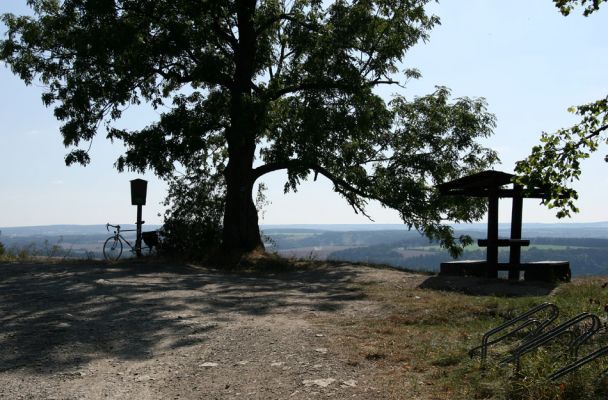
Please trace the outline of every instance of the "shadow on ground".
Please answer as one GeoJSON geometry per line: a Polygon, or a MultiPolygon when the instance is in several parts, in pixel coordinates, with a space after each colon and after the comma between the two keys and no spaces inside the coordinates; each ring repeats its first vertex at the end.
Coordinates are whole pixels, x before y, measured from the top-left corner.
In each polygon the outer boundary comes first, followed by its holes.
{"type": "Polygon", "coordinates": [[[526,282],[522,281],[516,282],[511,282],[507,280],[497,279],[490,279],[474,277],[450,276],[441,276],[437,275],[426,279],[418,286],[423,289],[429,289],[462,293],[475,296],[523,297],[528,296],[544,296],[548,295],[556,288],[556,284],[540,282],[526,282]]]}
{"type": "Polygon", "coordinates": [[[241,315],[262,316],[272,313],[298,313],[304,311],[318,311],[337,310],[347,301],[361,299],[363,294],[348,284],[355,274],[352,270],[324,268],[289,272],[268,277],[227,274],[209,270],[193,271],[185,267],[168,269],[150,265],[44,265],[0,264],[0,372],[23,367],[39,373],[54,373],[74,369],[92,360],[104,358],[123,359],[152,359],[155,353],[203,343],[220,326],[241,315]]]}

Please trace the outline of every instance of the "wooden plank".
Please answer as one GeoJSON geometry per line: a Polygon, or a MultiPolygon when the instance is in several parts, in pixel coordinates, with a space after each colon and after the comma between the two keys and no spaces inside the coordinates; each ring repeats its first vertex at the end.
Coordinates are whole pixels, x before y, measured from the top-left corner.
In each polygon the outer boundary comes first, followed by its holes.
{"type": "MultiPolygon", "coordinates": [[[[496,243],[498,247],[509,247],[511,246],[526,247],[530,245],[530,240],[522,239],[498,239],[496,243]]],[[[481,247],[487,247],[488,243],[488,239],[479,239],[478,242],[478,246],[481,247]]]]}
{"type": "Polygon", "coordinates": [[[499,199],[496,192],[498,188],[492,188],[489,190],[488,205],[488,216],[487,239],[487,262],[486,277],[491,278],[498,278],[498,273],[497,267],[498,261],[498,216],[499,199]]]}

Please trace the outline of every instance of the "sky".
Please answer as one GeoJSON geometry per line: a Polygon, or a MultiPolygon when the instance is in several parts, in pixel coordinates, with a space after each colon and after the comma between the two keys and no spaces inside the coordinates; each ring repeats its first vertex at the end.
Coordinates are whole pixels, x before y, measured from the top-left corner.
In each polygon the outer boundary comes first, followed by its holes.
{"type": "MultiPolygon", "coordinates": [[[[512,173],[516,161],[525,158],[538,140],[542,131],[551,132],[576,123],[577,119],[566,111],[568,107],[599,99],[608,93],[608,53],[605,39],[608,27],[608,6],[586,19],[576,12],[566,18],[561,15],[550,0],[445,0],[429,5],[429,11],[441,17],[441,24],[432,31],[428,42],[419,44],[406,55],[403,68],[417,68],[422,72],[423,78],[408,83],[399,93],[409,98],[432,92],[437,84],[449,87],[455,97],[485,97],[489,111],[497,116],[495,134],[483,143],[498,151],[503,163],[494,169],[512,173]]],[[[129,181],[138,177],[148,180],[148,197],[143,219],[152,224],[161,224],[166,185],[151,174],[118,173],[112,165],[124,149],[120,143],[110,143],[102,133],[91,143],[91,165],[65,167],[64,157],[67,152],[62,143],[58,122],[40,100],[42,89],[37,85],[27,86],[0,63],[0,227],[69,224],[134,223],[137,208],[130,205],[129,181]]],[[[262,211],[261,224],[363,224],[372,222],[361,215],[356,215],[343,199],[333,192],[331,184],[322,178],[315,182],[305,182],[296,193],[283,194],[284,174],[277,172],[264,177],[270,204],[262,211]]],[[[583,175],[574,187],[579,191],[581,212],[570,219],[557,220],[554,213],[532,199],[524,201],[524,222],[585,222],[608,221],[606,173],[608,166],[604,161],[608,146],[583,163],[583,175]]],[[[159,116],[150,110],[129,110],[121,126],[134,129],[144,127],[159,116]]],[[[397,224],[401,222],[396,212],[370,202],[368,211],[376,224],[397,224]]],[[[1,0],[0,13],[26,14],[25,0],[1,0]]],[[[500,222],[508,222],[510,207],[508,199],[500,202],[500,222]]],[[[388,99],[396,89],[392,88],[381,93],[388,99]]],[[[0,35],[4,36],[5,28],[0,24],[0,35]]]]}

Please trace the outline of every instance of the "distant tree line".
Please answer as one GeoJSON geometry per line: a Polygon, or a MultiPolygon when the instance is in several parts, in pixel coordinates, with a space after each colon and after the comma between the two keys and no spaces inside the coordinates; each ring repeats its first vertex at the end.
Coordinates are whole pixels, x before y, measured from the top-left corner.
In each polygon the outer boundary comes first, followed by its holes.
{"type": "MultiPolygon", "coordinates": [[[[522,251],[522,262],[528,262],[548,260],[562,260],[570,262],[573,276],[598,275],[608,275],[608,239],[586,238],[535,238],[532,245],[522,251]],[[560,249],[546,249],[537,247],[534,245],[545,245],[564,246],[560,249]]],[[[345,261],[384,264],[416,270],[432,271],[437,272],[442,262],[453,260],[444,250],[438,251],[430,251],[426,254],[409,257],[403,255],[395,249],[401,248],[414,247],[406,241],[395,242],[347,249],[334,252],[328,255],[328,259],[345,261]]],[[[467,250],[459,259],[486,259],[485,249],[467,250]]],[[[508,249],[502,249],[499,253],[499,262],[508,262],[508,249]]]]}
{"type": "Polygon", "coordinates": [[[387,243],[394,245],[397,241],[402,246],[423,246],[431,243],[429,239],[414,231],[393,230],[377,231],[356,231],[348,232],[334,231],[316,232],[312,231],[310,235],[306,235],[305,231],[301,231],[301,235],[285,234],[276,234],[280,232],[270,230],[262,232],[267,236],[271,238],[275,248],[283,250],[306,247],[325,246],[368,246],[383,245],[387,243]]]}

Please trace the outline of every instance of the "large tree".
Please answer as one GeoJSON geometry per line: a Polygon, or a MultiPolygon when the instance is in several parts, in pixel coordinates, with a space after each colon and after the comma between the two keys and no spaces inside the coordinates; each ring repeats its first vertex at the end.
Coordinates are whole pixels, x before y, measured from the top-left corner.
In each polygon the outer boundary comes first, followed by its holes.
{"type": "Polygon", "coordinates": [[[208,182],[224,186],[220,197],[224,203],[222,243],[225,250],[251,250],[262,245],[252,193],[256,181],[265,174],[281,170],[287,171],[285,190],[295,190],[302,180],[320,175],[332,181],[334,189],[358,212],[363,212],[370,199],[399,211],[405,223],[455,249],[451,228],[441,225],[441,220],[469,221],[483,216],[483,203],[440,197],[432,186],[467,173],[482,170],[496,161],[496,154],[475,141],[490,134],[495,123],[481,99],[458,98],[451,101],[449,91],[440,86],[431,94],[410,99],[395,95],[388,103],[376,91],[380,85],[403,86],[407,79],[419,77],[415,68],[402,70],[406,51],[425,39],[439,19],[425,13],[426,0],[363,0],[359,1],[281,0],[28,0],[33,16],[3,15],[8,34],[0,44],[0,57],[27,84],[38,78],[46,85],[43,102],[54,107],[66,147],[72,148],[65,162],[89,163],[86,145],[99,131],[126,144],[126,152],[117,162],[117,167],[140,171],[150,168],[159,176],[171,180],[179,168],[191,182],[208,182]],[[115,124],[129,105],[147,103],[162,112],[159,119],[141,130],[118,129],[115,124]]]}
{"type": "MultiPolygon", "coordinates": [[[[572,212],[578,212],[575,202],[578,198],[578,193],[572,187],[572,183],[580,177],[582,160],[589,158],[590,154],[598,150],[599,146],[604,143],[608,144],[608,94],[607,96],[587,104],[570,107],[568,111],[581,117],[580,121],[571,127],[562,129],[551,133],[543,132],[540,139],[541,144],[534,146],[530,155],[524,160],[517,163],[516,170],[520,175],[518,182],[530,186],[541,186],[546,188],[549,196],[543,202],[551,208],[556,208],[558,218],[570,216],[572,212]]],[[[582,8],[582,14],[587,17],[599,10],[601,4],[608,0],[553,0],[556,6],[564,16],[568,16],[575,9],[582,8]]]]}

